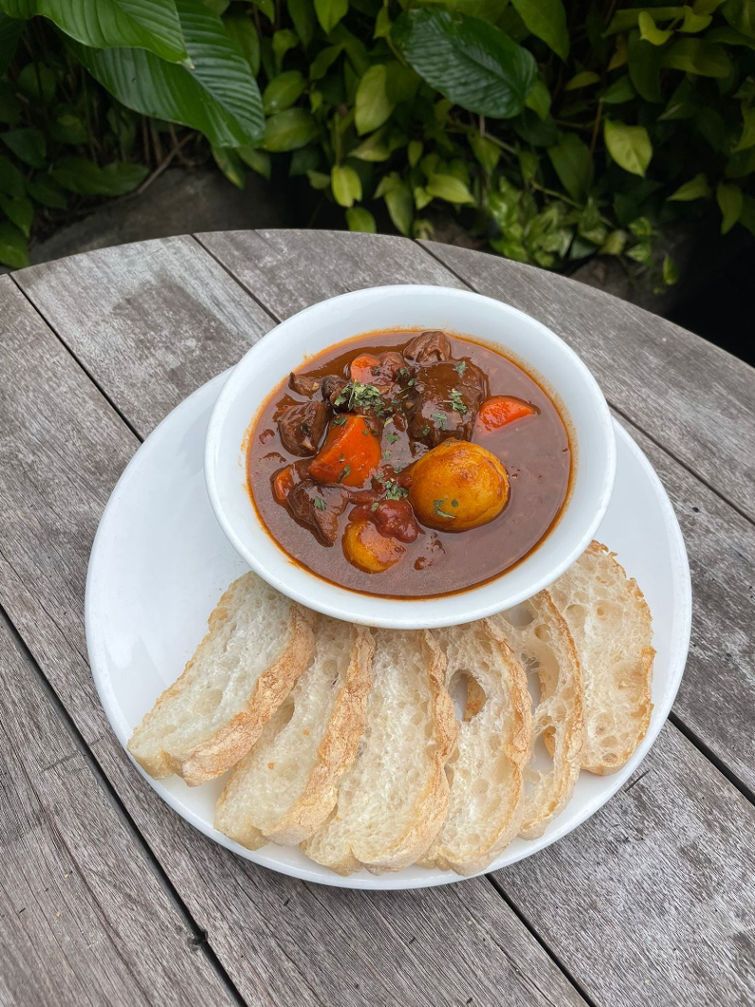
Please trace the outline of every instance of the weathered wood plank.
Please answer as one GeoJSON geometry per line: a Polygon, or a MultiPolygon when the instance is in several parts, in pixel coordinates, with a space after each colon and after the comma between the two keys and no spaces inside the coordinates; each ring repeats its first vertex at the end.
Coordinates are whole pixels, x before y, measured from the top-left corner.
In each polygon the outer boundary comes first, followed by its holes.
{"type": "Polygon", "coordinates": [[[113,1004],[118,1005],[188,1002],[232,1003],[236,1002],[194,940],[194,933],[146,858],[141,841],[104,788],[88,756],[69,729],[28,657],[22,652],[4,617],[0,615],[0,855],[0,1000],[5,1005],[113,1004]]]}
{"type": "Polygon", "coordinates": [[[595,1003],[619,1007],[727,1004],[747,1007],[755,1002],[755,849],[755,810],[670,723],[665,727],[650,754],[626,786],[585,825],[538,855],[495,875],[500,884],[595,1003]]]}
{"type": "Polygon", "coordinates": [[[433,242],[421,243],[476,291],[504,300],[544,322],[575,348],[593,370],[610,402],[624,414],[745,513],[755,520],[755,452],[755,370],[703,339],[636,306],[576,281],[491,255],[433,242]]]}
{"type": "MultiPolygon", "coordinates": [[[[750,712],[755,704],[753,641],[748,626],[753,618],[753,596],[747,593],[755,552],[755,529],[660,448],[640,437],[665,481],[688,536],[696,596],[696,613],[691,658],[677,710],[699,737],[751,787],[755,782],[755,762],[750,712]]],[[[216,233],[198,237],[208,248],[276,317],[285,317],[316,300],[369,283],[372,274],[377,282],[460,282],[409,241],[382,237],[356,238],[360,252],[356,254],[355,236],[346,233],[273,231],[216,233]]],[[[515,264],[493,259],[505,269],[515,264]]]]}
{"type": "Polygon", "coordinates": [[[189,235],[115,247],[65,258],[17,272],[13,277],[87,370],[96,370],[98,383],[113,396],[112,401],[142,436],[162,417],[198,386],[238,360],[243,347],[250,344],[274,324],[272,319],[226,275],[223,269],[189,235]]]}
{"type": "MultiPolygon", "coordinates": [[[[0,599],[83,735],[92,743],[95,756],[189,910],[239,990],[255,1004],[348,1002],[358,982],[364,1003],[430,1004],[438,1001],[426,977],[434,977],[435,988],[457,990],[460,1001],[511,1004],[578,1004],[583,1002],[557,967],[484,879],[465,887],[463,899],[469,920],[462,928],[443,889],[395,898],[312,890],[242,861],[198,834],[168,809],[136,773],[103,721],[83,655],[83,583],[91,538],[104,501],[136,440],[8,279],[0,284],[0,369],[10,380],[0,404],[0,520],[8,532],[0,556],[0,599]]],[[[103,317],[103,339],[109,334],[103,317]]]]}

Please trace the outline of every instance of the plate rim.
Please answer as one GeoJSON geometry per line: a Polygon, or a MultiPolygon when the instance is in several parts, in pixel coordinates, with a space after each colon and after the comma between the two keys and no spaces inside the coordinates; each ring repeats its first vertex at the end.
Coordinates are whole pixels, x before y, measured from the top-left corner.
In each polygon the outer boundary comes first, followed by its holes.
{"type": "Polygon", "coordinates": [[[92,678],[109,725],[132,765],[170,808],[205,836],[247,860],[273,871],[308,882],[341,888],[390,891],[418,889],[456,883],[502,869],[541,851],[578,828],[612,798],[644,759],[666,723],[681,683],[690,645],[692,613],[692,593],[688,555],[677,517],[664,486],[650,461],[628,431],[613,417],[615,435],[634,456],[646,472],[655,490],[681,591],[677,613],[676,638],[671,641],[666,702],[654,705],[661,713],[657,725],[651,723],[643,740],[626,764],[618,772],[602,778],[610,782],[605,789],[587,799],[575,818],[558,825],[558,818],[551,829],[513,856],[505,851],[484,870],[468,875],[459,875],[454,872],[429,869],[426,878],[405,879],[399,874],[369,874],[363,871],[347,876],[339,875],[325,867],[313,863],[311,868],[281,863],[274,855],[262,852],[274,844],[252,851],[229,839],[184,805],[161,781],[151,778],[127,751],[127,738],[120,728],[121,715],[107,674],[93,610],[99,572],[98,565],[102,547],[119,500],[144,458],[144,450],[159,438],[163,427],[179,410],[189,412],[192,401],[209,393],[209,386],[217,386],[218,394],[232,367],[202,384],[170,411],[140,444],[116,483],[103,510],[92,544],[87,570],[84,606],[86,644],[92,678]]]}

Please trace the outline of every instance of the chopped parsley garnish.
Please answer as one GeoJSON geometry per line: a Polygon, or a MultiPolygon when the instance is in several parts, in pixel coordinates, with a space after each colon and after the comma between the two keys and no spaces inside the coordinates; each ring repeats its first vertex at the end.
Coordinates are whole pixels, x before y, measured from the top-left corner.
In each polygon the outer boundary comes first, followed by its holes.
{"type": "Polygon", "coordinates": [[[446,501],[446,498],[441,498],[433,501],[434,510],[437,515],[449,519],[454,519],[456,516],[442,509],[446,501]]]}
{"type": "Polygon", "coordinates": [[[436,413],[431,414],[431,418],[437,423],[438,427],[442,430],[447,430],[447,414],[439,412],[434,412],[436,413]]]}
{"type": "Polygon", "coordinates": [[[346,423],[346,416],[342,414],[337,414],[339,415],[334,416],[331,421],[333,425],[342,425],[346,423]]]}
{"type": "Polygon", "coordinates": [[[327,505],[325,500],[322,497],[318,496],[314,498],[314,506],[318,511],[323,511],[327,509],[327,505]]]}
{"type": "Polygon", "coordinates": [[[468,408],[463,399],[460,391],[456,387],[450,391],[450,402],[452,409],[459,413],[462,416],[467,413],[468,408]]]}
{"type": "Polygon", "coordinates": [[[393,479],[386,479],[384,485],[384,499],[389,500],[399,500],[408,496],[408,490],[405,488],[399,485],[397,481],[393,479]]]}
{"type": "Polygon", "coordinates": [[[458,508],[459,504],[459,503],[458,499],[452,499],[451,502],[451,506],[454,508],[458,508]]]}
{"type": "Polygon", "coordinates": [[[406,367],[401,367],[398,372],[398,376],[401,378],[407,378],[409,375],[409,369],[406,367]]]}
{"type": "Polygon", "coordinates": [[[384,410],[384,403],[380,390],[373,384],[366,384],[355,381],[350,381],[337,396],[334,401],[334,406],[341,406],[346,405],[347,410],[351,411],[357,409],[373,409],[379,416],[384,410]]]}
{"type": "Polygon", "coordinates": [[[351,465],[345,465],[338,478],[338,482],[340,483],[350,475],[351,471],[351,465]]]}
{"type": "Polygon", "coordinates": [[[467,368],[467,364],[465,360],[460,360],[455,366],[455,371],[462,377],[467,368]]]}
{"type": "Polygon", "coordinates": [[[431,429],[429,425],[425,424],[421,429],[420,432],[420,436],[424,437],[428,435],[430,433],[430,429],[431,429]]]}
{"type": "Polygon", "coordinates": [[[412,378],[407,382],[407,387],[414,387],[416,384],[416,379],[412,378]]]}
{"type": "Polygon", "coordinates": [[[394,444],[399,440],[399,436],[396,432],[392,431],[388,431],[385,436],[387,440],[390,444],[394,444]]]}
{"type": "Polygon", "coordinates": [[[374,501],[370,506],[371,513],[372,512],[376,512],[379,506],[379,501],[374,501]]]}

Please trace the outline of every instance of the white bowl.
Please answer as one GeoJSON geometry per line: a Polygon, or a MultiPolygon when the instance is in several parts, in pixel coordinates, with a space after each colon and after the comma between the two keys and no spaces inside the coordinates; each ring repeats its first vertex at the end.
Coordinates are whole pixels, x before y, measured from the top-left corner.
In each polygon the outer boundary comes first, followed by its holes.
{"type": "Polygon", "coordinates": [[[223,531],[244,560],[273,587],[306,606],[333,617],[367,625],[408,629],[460,624],[506,609],[528,598],[555,580],[588,546],[607,508],[615,475],[615,439],[609,410],[597,383],[581,359],[547,327],[513,307],[469,291],[433,286],[396,285],[366,289],[340,295],[312,306],[287,319],[258,341],[238,363],[220,394],[210,419],[205,450],[205,474],[211,503],[223,531]],[[328,583],[297,564],[271,538],[251,504],[246,485],[244,441],[248,427],[272,389],[307,358],[340,341],[375,329],[418,328],[443,329],[497,346],[526,367],[555,398],[569,429],[575,467],[569,496],[557,524],[525,560],[493,580],[459,593],[426,599],[393,599],[364,594],[328,583]]]}

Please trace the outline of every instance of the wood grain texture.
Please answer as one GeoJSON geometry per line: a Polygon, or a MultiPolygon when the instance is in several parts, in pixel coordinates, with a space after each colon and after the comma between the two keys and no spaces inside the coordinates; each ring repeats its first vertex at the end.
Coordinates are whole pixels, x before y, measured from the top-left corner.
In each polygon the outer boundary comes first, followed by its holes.
{"type": "Polygon", "coordinates": [[[0,1003],[6,1006],[85,1004],[140,1005],[187,1002],[194,997],[217,1005],[235,1002],[195,941],[196,937],[146,858],[140,840],[100,781],[89,757],[67,725],[32,664],[13,637],[8,622],[0,615],[0,887],[0,1003]]]}
{"type": "MultiPolygon", "coordinates": [[[[677,709],[697,735],[751,787],[755,781],[755,760],[751,713],[755,705],[755,666],[752,635],[747,628],[753,618],[752,576],[755,533],[751,525],[664,451],[642,435],[639,439],[663,477],[690,541],[690,556],[697,595],[691,659],[677,709]]],[[[461,283],[416,245],[404,239],[325,232],[274,231],[262,232],[236,232],[199,235],[199,239],[276,317],[283,318],[319,299],[369,284],[371,274],[377,282],[461,283]]],[[[628,379],[633,358],[629,347],[602,364],[614,375],[628,379]]],[[[502,284],[516,264],[488,256],[479,256],[490,271],[489,260],[502,271],[499,279],[502,284]]],[[[560,278],[535,270],[539,298],[545,303],[543,284],[560,278]]],[[[699,343],[706,355],[708,344],[686,332],[684,340],[699,343]]],[[[571,301],[565,300],[562,327],[567,326],[571,301]]],[[[508,299],[519,294],[519,286],[499,294],[508,299]]],[[[579,347],[592,365],[588,344],[579,347]]],[[[517,305],[532,310],[534,301],[517,305]]],[[[630,432],[637,438],[638,428],[631,425],[630,432]]],[[[589,295],[600,299],[603,295],[592,290],[589,295]]],[[[728,366],[734,359],[724,355],[728,366]]],[[[614,335],[604,337],[613,344],[614,335]]],[[[655,319],[660,327],[668,323],[655,319]]]]}
{"type": "Polygon", "coordinates": [[[421,895],[422,911],[412,911],[412,895],[374,897],[311,889],[244,862],[200,835],[173,813],[136,773],[105,724],[83,654],[83,586],[92,534],[106,497],[136,439],[8,279],[0,282],[0,371],[11,378],[0,403],[0,523],[9,529],[0,553],[0,599],[85,739],[92,744],[94,755],[192,915],[242,994],[253,1004],[332,1004],[359,995],[366,1004],[429,1004],[438,1002],[427,977],[434,977],[435,989],[457,990],[460,1001],[517,1005],[578,1004],[582,1001],[565,977],[489,884],[481,880],[464,889],[465,925],[449,912],[445,890],[437,889],[421,895]],[[295,901],[295,911],[285,912],[284,899],[295,901]]]}
{"type": "Polygon", "coordinates": [[[579,977],[587,995],[605,1007],[719,1005],[749,1007],[755,1000],[755,892],[751,881],[755,872],[755,810],[670,723],[665,727],[645,761],[622,790],[585,825],[537,855],[496,874],[498,882],[573,975],[579,977]]]}
{"type": "Polygon", "coordinates": [[[745,513],[755,520],[755,371],[741,361],[699,337],[636,306],[568,278],[480,252],[432,242],[421,243],[476,291],[504,300],[547,324],[582,356],[597,377],[609,402],[745,513]]]}
{"type": "Polygon", "coordinates": [[[97,374],[97,380],[141,436],[194,389],[238,360],[244,349],[274,324],[271,318],[229,278],[221,267],[190,237],[183,236],[103,249],[50,262],[17,272],[13,277],[88,372],[97,374]]]}

